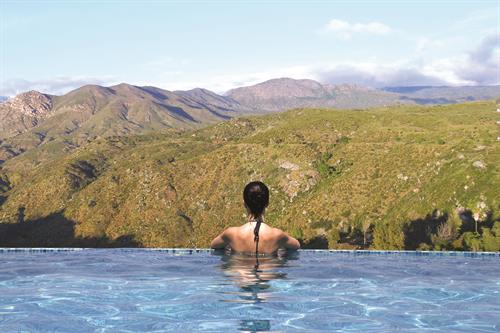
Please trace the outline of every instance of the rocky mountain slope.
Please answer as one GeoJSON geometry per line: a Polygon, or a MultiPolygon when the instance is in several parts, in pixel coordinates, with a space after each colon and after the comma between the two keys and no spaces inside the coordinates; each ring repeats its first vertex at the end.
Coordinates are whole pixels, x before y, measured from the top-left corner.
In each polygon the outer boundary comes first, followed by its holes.
{"type": "Polygon", "coordinates": [[[54,96],[48,95],[35,91],[30,91],[18,95],[4,103],[0,103],[0,132],[3,138],[13,136],[25,132],[31,128],[36,126],[50,116],[50,112],[53,107],[53,102],[54,96]]]}
{"type": "Polygon", "coordinates": [[[305,247],[404,249],[437,249],[500,250],[500,156],[498,115],[495,102],[475,102],[457,105],[428,107],[405,105],[366,110],[299,109],[265,116],[237,118],[196,130],[157,132],[141,135],[103,137],[63,154],[48,154],[44,145],[6,161],[0,172],[0,246],[160,246],[207,247],[212,238],[225,227],[245,222],[241,192],[247,181],[261,179],[271,187],[271,202],[265,218],[270,224],[284,229],[303,241],[305,247]]]}

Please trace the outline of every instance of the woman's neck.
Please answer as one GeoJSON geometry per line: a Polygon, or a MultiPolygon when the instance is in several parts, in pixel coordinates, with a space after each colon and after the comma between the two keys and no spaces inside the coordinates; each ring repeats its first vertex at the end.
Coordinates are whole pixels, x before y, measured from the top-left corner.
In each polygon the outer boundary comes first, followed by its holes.
{"type": "Polygon", "coordinates": [[[263,222],[263,218],[262,215],[258,216],[259,217],[255,217],[252,215],[248,215],[248,223],[255,222],[261,221],[260,222],[262,223],[263,222]]]}

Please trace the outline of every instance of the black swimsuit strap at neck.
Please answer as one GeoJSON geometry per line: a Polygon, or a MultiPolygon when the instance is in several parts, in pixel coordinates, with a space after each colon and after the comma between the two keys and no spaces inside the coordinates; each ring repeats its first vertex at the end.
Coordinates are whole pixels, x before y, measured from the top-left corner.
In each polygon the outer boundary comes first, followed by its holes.
{"type": "Polygon", "coordinates": [[[259,232],[262,221],[262,217],[258,217],[257,219],[254,219],[248,222],[256,222],[256,225],[254,229],[254,241],[256,244],[255,254],[256,258],[256,262],[255,269],[258,269],[259,263],[258,247],[259,243],[259,232]]]}

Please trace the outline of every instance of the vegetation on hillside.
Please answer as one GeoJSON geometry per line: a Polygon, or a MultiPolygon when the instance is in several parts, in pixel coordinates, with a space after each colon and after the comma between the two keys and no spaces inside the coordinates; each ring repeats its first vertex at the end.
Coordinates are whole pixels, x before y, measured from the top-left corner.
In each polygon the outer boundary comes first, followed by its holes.
{"type": "Polygon", "coordinates": [[[335,248],[500,250],[500,181],[498,171],[500,159],[498,114],[494,102],[475,102],[457,105],[424,107],[406,105],[366,110],[300,109],[266,116],[238,118],[193,131],[171,130],[144,135],[102,138],[76,149],[67,151],[41,146],[7,161],[0,171],[0,246],[135,246],[158,247],[207,247],[211,239],[224,228],[245,222],[241,191],[250,180],[261,180],[270,186],[271,198],[265,221],[300,238],[305,247],[335,248]]]}

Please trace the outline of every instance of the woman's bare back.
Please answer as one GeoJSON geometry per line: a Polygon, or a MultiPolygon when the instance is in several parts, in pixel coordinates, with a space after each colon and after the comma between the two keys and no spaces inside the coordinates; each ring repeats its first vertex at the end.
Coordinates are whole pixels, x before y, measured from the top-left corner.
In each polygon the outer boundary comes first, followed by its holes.
{"type": "MultiPolygon", "coordinates": [[[[249,222],[239,227],[231,227],[227,229],[219,236],[224,243],[221,244],[216,237],[212,243],[212,247],[215,248],[223,244],[230,247],[234,252],[253,253],[256,251],[256,243],[254,239],[254,230],[257,222],[249,222]]],[[[297,249],[301,246],[298,241],[281,230],[276,228],[273,228],[264,223],[261,223],[259,231],[259,237],[258,252],[271,254],[276,252],[279,248],[290,249],[297,249]]]]}
{"type": "Polygon", "coordinates": [[[279,229],[271,227],[264,223],[263,216],[266,209],[269,203],[269,189],[265,184],[259,181],[252,181],[246,185],[243,192],[244,206],[247,211],[249,222],[239,227],[232,227],[228,228],[214,239],[211,244],[212,248],[217,249],[229,247],[235,252],[252,253],[265,253],[270,254],[274,253],[281,248],[294,250],[300,248],[300,244],[296,239],[279,229]]]}

